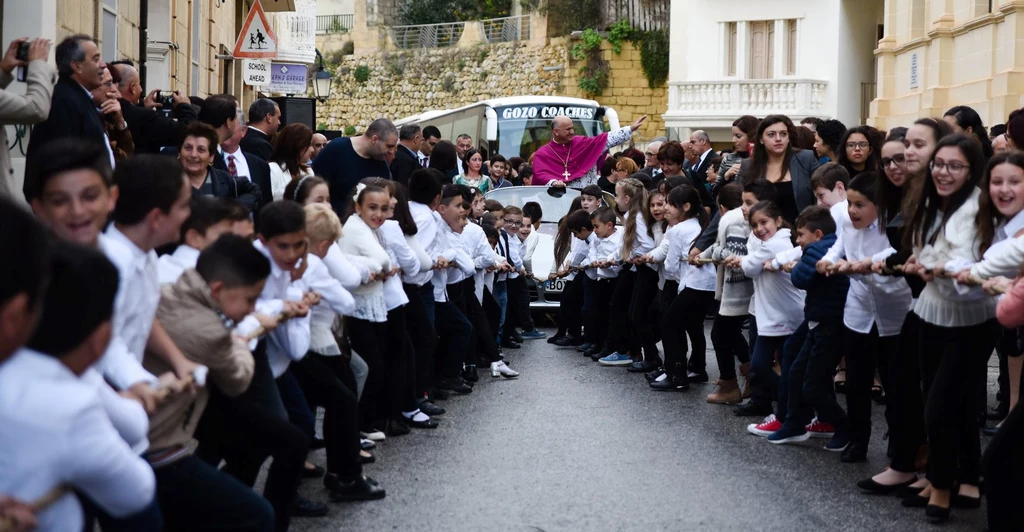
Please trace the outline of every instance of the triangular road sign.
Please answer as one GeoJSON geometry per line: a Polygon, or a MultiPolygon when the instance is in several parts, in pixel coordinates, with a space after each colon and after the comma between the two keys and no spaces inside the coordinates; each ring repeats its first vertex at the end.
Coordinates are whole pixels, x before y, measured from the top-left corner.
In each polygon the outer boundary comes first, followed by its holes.
{"type": "Polygon", "coordinates": [[[255,0],[246,18],[234,48],[233,57],[254,59],[263,58],[276,59],[277,51],[277,37],[270,26],[259,0],[255,0]]]}

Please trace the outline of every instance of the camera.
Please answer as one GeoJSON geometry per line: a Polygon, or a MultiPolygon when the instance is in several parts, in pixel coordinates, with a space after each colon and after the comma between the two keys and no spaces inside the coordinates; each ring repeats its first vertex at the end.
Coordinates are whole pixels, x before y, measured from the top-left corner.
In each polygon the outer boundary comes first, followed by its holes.
{"type": "Polygon", "coordinates": [[[16,52],[16,60],[21,61],[27,62],[29,58],[29,49],[32,41],[26,41],[21,43],[20,43],[16,52]]]}
{"type": "Polygon", "coordinates": [[[173,92],[167,91],[159,91],[156,96],[156,102],[162,105],[157,111],[164,116],[168,118],[172,116],[175,102],[173,92]]]}

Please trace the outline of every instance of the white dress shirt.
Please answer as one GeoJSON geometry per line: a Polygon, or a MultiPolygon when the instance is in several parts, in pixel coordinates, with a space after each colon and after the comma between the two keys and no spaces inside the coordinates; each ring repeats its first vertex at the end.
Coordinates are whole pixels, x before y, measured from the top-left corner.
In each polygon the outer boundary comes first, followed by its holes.
{"type": "Polygon", "coordinates": [[[501,273],[497,275],[497,282],[503,282],[509,279],[513,279],[518,278],[520,269],[524,268],[520,252],[520,242],[516,233],[510,233],[502,229],[499,232],[497,248],[499,255],[505,258],[507,262],[513,266],[514,272],[501,273]]]}
{"type": "MultiPolygon", "coordinates": [[[[616,227],[614,232],[606,238],[597,237],[596,233],[592,236],[594,240],[589,247],[589,252],[588,256],[581,264],[581,266],[586,266],[594,262],[607,260],[618,261],[620,258],[618,254],[621,250],[622,242],[622,235],[623,231],[616,227]]],[[[606,280],[618,277],[622,267],[621,265],[613,265],[606,268],[594,268],[585,270],[589,278],[596,280],[606,280]]]]}
{"type": "MultiPolygon", "coordinates": [[[[374,274],[392,270],[391,258],[384,247],[384,239],[380,229],[371,229],[360,216],[352,215],[345,222],[342,236],[337,242],[340,250],[348,255],[349,259],[363,264],[374,274]]],[[[362,284],[351,291],[356,301],[356,309],[352,315],[354,318],[377,323],[387,322],[387,306],[384,295],[384,282],[379,279],[362,284]]]]}
{"type": "Polygon", "coordinates": [[[309,254],[306,258],[309,262],[302,278],[294,284],[303,292],[312,291],[320,295],[322,301],[310,309],[310,350],[324,355],[340,355],[341,352],[337,345],[331,328],[337,315],[351,315],[355,307],[355,301],[352,295],[344,288],[340,282],[331,275],[329,269],[319,257],[309,254]]]}
{"type": "MultiPolygon", "coordinates": [[[[293,360],[301,360],[309,350],[311,345],[310,314],[306,316],[291,318],[280,325],[268,335],[266,352],[273,375],[276,378],[282,375],[293,360]]],[[[257,305],[279,305],[284,301],[301,301],[304,294],[302,280],[293,283],[290,271],[286,271],[279,267],[263,244],[257,240],[252,245],[270,261],[271,271],[257,305]]],[[[312,260],[309,267],[313,266],[312,260]]]]}
{"type": "MultiPolygon", "coordinates": [[[[912,295],[909,286],[903,277],[872,274],[850,274],[850,286],[846,301],[843,320],[846,327],[856,332],[864,334],[870,333],[873,326],[877,325],[879,336],[885,337],[898,335],[911,305],[912,295]]],[[[881,261],[896,252],[891,246],[885,233],[879,229],[877,219],[864,229],[855,229],[848,218],[844,223],[842,242],[837,241],[822,259],[834,263],[844,257],[851,262],[859,262],[869,258],[873,262],[881,261]]]]}
{"type": "Polygon", "coordinates": [[[119,283],[112,322],[113,332],[110,346],[94,367],[116,388],[123,391],[140,382],[156,383],[157,379],[142,367],[141,363],[155,317],[160,295],[157,267],[157,257],[154,251],[144,252],[112,225],[105,234],[100,234],[99,245],[106,256],[119,271],[119,283]]]}
{"type": "Polygon", "coordinates": [[[157,262],[159,285],[175,283],[184,271],[188,269],[195,268],[200,254],[199,250],[184,244],[180,244],[172,254],[166,255],[159,257],[157,262]]]}
{"type": "Polygon", "coordinates": [[[440,268],[433,271],[432,281],[434,289],[435,302],[448,302],[447,285],[456,283],[472,275],[474,271],[472,260],[462,245],[460,235],[454,232],[438,214],[434,213],[438,226],[438,234],[440,238],[440,246],[444,251],[440,254],[453,265],[447,268],[440,268]]]}
{"type": "Polygon", "coordinates": [[[475,223],[468,223],[460,235],[462,242],[474,264],[474,293],[478,301],[482,304],[485,281],[486,270],[496,263],[496,254],[489,244],[483,229],[475,223]]]}
{"type": "MultiPolygon", "coordinates": [[[[439,246],[438,227],[432,211],[428,205],[410,201],[409,208],[417,227],[416,240],[432,261],[431,268],[439,256],[440,251],[439,246]]],[[[403,282],[421,287],[432,280],[433,270],[426,268],[414,274],[403,271],[402,276],[403,282]]]]}
{"type": "MultiPolygon", "coordinates": [[[[112,424],[93,385],[82,381],[56,358],[22,348],[0,367],[0,461],[0,492],[26,502],[37,501],[56,486],[66,485],[86,495],[114,517],[125,517],[143,509],[153,500],[155,493],[155,475],[149,464],[132,450],[112,424]]],[[[36,513],[40,531],[80,531],[84,527],[82,509],[75,493],[67,493],[45,509],[36,513]]]]}
{"type": "Polygon", "coordinates": [[[714,291],[716,283],[716,273],[713,265],[709,263],[699,266],[693,266],[688,263],[688,255],[694,241],[701,235],[702,231],[700,224],[696,219],[690,218],[671,227],[664,237],[669,241],[669,249],[664,264],[667,277],[675,276],[678,281],[678,293],[687,288],[702,291],[714,291]]]}
{"type": "MultiPolygon", "coordinates": [[[[105,131],[103,132],[105,140],[104,144],[108,153],[111,168],[116,168],[116,160],[110,141],[109,137],[105,131]]],[[[86,93],[91,101],[93,98],[92,92],[80,84],[79,85],[86,93]]],[[[97,112],[99,112],[99,108],[97,108],[97,112]]],[[[101,121],[103,120],[101,117],[101,121]]]]}
{"type": "MultiPolygon", "coordinates": [[[[407,237],[396,220],[386,220],[379,230],[384,238],[385,247],[393,263],[404,272],[408,272],[414,275],[418,274],[424,267],[429,270],[433,263],[422,249],[415,249],[410,239],[415,243],[415,237],[407,237]]],[[[384,282],[385,301],[389,312],[410,302],[404,290],[400,276],[390,276],[384,282]]],[[[415,248],[420,248],[417,243],[415,248]]]]}
{"type": "Polygon", "coordinates": [[[223,159],[226,168],[230,168],[232,158],[236,168],[236,176],[245,178],[252,182],[251,172],[248,166],[248,163],[240,147],[236,148],[235,152],[229,153],[225,152],[219,145],[218,148],[223,159]]]}

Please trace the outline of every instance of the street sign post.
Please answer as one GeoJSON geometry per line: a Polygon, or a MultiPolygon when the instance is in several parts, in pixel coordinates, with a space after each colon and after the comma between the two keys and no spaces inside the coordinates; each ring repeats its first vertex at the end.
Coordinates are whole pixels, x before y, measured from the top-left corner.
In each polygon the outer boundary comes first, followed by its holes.
{"type": "Polygon", "coordinates": [[[245,20],[233,51],[233,57],[240,59],[273,59],[277,56],[278,42],[277,37],[270,25],[259,0],[255,0],[245,20]]]}

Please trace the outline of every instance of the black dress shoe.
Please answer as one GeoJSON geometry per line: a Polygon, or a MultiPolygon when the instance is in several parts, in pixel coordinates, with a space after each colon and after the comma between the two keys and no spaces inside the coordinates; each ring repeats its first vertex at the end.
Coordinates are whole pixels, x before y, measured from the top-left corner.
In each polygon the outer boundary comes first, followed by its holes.
{"type": "Polygon", "coordinates": [[[917,496],[924,490],[925,486],[921,486],[917,487],[911,485],[900,489],[896,491],[896,497],[903,499],[917,496]]]}
{"type": "Polygon", "coordinates": [[[402,421],[409,427],[420,429],[435,429],[439,426],[438,422],[431,419],[424,421],[416,421],[408,417],[402,421]]]}
{"type": "Polygon", "coordinates": [[[928,504],[926,507],[926,516],[929,523],[936,524],[948,521],[950,516],[950,507],[941,507],[936,505],[928,504]]]}
{"type": "Polygon", "coordinates": [[[583,345],[583,340],[579,337],[565,336],[551,343],[557,346],[562,347],[573,347],[583,345]]]}
{"type": "Polygon", "coordinates": [[[310,450],[317,450],[326,448],[326,443],[324,439],[318,438],[312,438],[310,445],[310,450]]]}
{"type": "Polygon", "coordinates": [[[771,404],[769,403],[751,399],[747,403],[736,406],[733,411],[736,416],[745,417],[763,417],[774,413],[771,404]]]}
{"type": "Polygon", "coordinates": [[[923,508],[928,506],[929,498],[927,497],[923,497],[918,494],[906,497],[901,501],[901,505],[905,507],[914,508],[923,508]]]}
{"type": "Polygon", "coordinates": [[[422,412],[429,416],[439,416],[445,414],[445,409],[434,404],[426,400],[422,400],[424,401],[419,402],[418,407],[422,412]]]}
{"type": "Polygon", "coordinates": [[[374,463],[376,460],[374,455],[363,449],[359,456],[361,464],[365,465],[374,463]]]}
{"type": "Polygon", "coordinates": [[[859,481],[856,486],[865,493],[883,495],[888,495],[909,487],[918,480],[916,478],[902,483],[890,485],[881,484],[869,478],[859,481]]]}
{"type": "Polygon", "coordinates": [[[577,347],[577,351],[584,353],[595,348],[595,344],[588,342],[587,342],[577,347]]]}
{"type": "Polygon", "coordinates": [[[687,375],[689,382],[698,383],[705,383],[709,382],[709,377],[706,371],[698,372],[692,372],[688,371],[688,375],[687,375]]]}
{"type": "Polygon", "coordinates": [[[314,469],[311,470],[304,467],[302,473],[302,478],[319,478],[323,477],[326,472],[324,468],[318,465],[314,465],[314,469]]]}
{"type": "Polygon", "coordinates": [[[627,367],[627,371],[631,373],[649,373],[653,371],[657,370],[661,363],[660,361],[649,361],[645,360],[641,362],[635,362],[631,367],[627,367]]]}
{"type": "Polygon", "coordinates": [[[655,381],[648,384],[653,390],[660,391],[684,391],[689,389],[689,383],[684,379],[680,377],[669,377],[659,381],[655,381]]]}
{"type": "Polygon", "coordinates": [[[460,395],[466,395],[472,393],[473,388],[468,385],[460,377],[455,377],[453,378],[448,378],[440,380],[438,387],[443,390],[460,395]]]}
{"type": "Polygon", "coordinates": [[[511,340],[508,340],[501,343],[500,347],[507,349],[520,349],[522,345],[511,340]]]}
{"type": "Polygon", "coordinates": [[[469,383],[474,383],[479,380],[479,376],[477,373],[477,365],[467,364],[464,369],[462,373],[462,378],[469,383]]]}
{"type": "Polygon", "coordinates": [[[840,458],[841,462],[848,463],[855,463],[867,461],[867,447],[861,443],[851,442],[847,448],[842,453],[840,458]]]}
{"type": "Polygon", "coordinates": [[[329,485],[325,478],[325,485],[328,490],[329,496],[332,502],[345,502],[375,500],[386,498],[386,490],[367,477],[361,476],[350,482],[341,482],[335,477],[329,485]]]}
{"type": "Polygon", "coordinates": [[[546,339],[548,344],[556,344],[556,342],[565,338],[567,337],[564,334],[560,333],[546,339]]]}
{"type": "Polygon", "coordinates": [[[323,517],[327,515],[328,511],[328,506],[324,503],[313,501],[297,495],[289,510],[292,517],[323,517]]]}
{"type": "Polygon", "coordinates": [[[657,380],[661,375],[665,373],[664,369],[659,368],[645,374],[645,379],[649,382],[653,382],[657,380]]]}
{"type": "Polygon", "coordinates": [[[392,419],[387,422],[385,431],[388,436],[402,436],[410,433],[410,427],[402,420],[392,419]]]}
{"type": "Polygon", "coordinates": [[[584,356],[588,356],[592,357],[595,354],[600,353],[602,357],[611,353],[606,353],[604,349],[597,345],[593,345],[591,348],[583,352],[584,356]]]}
{"type": "Polygon", "coordinates": [[[427,398],[431,401],[438,400],[445,400],[449,399],[450,395],[446,390],[435,388],[430,391],[427,398]]]}
{"type": "Polygon", "coordinates": [[[952,506],[964,509],[977,509],[981,507],[980,497],[970,497],[958,493],[952,497],[952,506]]]}

